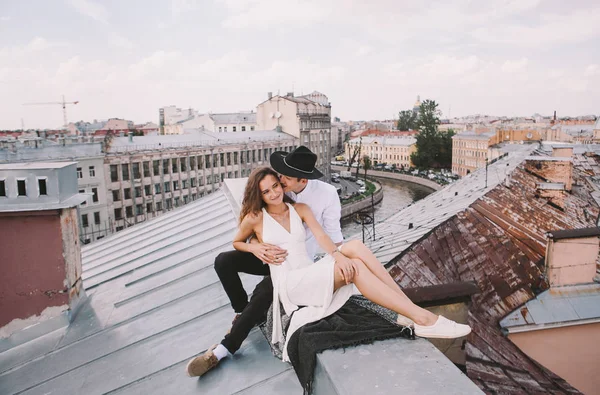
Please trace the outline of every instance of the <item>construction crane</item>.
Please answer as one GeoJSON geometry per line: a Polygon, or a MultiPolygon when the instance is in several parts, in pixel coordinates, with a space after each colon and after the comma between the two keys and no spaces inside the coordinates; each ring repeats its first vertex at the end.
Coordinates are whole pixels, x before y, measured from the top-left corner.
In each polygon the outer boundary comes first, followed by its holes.
{"type": "Polygon", "coordinates": [[[62,101],[58,102],[43,102],[25,103],[22,105],[61,105],[63,110],[63,114],[64,124],[63,128],[66,129],[68,124],[67,119],[67,113],[66,106],[69,105],[75,105],[79,103],[79,101],[67,102],[66,103],[65,98],[63,94],[62,96],[62,101]]]}

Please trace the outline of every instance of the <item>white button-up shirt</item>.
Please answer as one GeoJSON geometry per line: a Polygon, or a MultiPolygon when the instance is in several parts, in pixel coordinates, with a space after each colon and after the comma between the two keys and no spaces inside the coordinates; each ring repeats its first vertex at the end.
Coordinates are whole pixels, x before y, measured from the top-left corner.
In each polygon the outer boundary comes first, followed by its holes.
{"type": "MultiPolygon", "coordinates": [[[[341,204],[335,187],[319,180],[309,180],[304,190],[299,193],[289,192],[288,195],[296,202],[305,204],[310,207],[316,219],[335,244],[343,242],[343,238],[340,221],[341,215],[341,204]]],[[[306,231],[306,246],[309,257],[313,257],[318,253],[323,252],[309,228],[304,224],[306,231]]]]}

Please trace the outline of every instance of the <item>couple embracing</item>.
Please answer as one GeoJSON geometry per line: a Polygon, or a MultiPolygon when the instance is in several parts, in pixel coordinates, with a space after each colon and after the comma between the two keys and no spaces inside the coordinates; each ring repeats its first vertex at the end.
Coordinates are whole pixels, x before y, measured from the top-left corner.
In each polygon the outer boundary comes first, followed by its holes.
{"type": "Polygon", "coordinates": [[[293,333],[303,326],[329,316],[341,308],[352,295],[361,294],[372,302],[399,314],[399,322],[413,324],[415,336],[434,338],[456,338],[470,334],[470,327],[434,314],[414,304],[403,292],[370,250],[362,242],[354,240],[344,244],[340,226],[341,208],[335,187],[318,180],[324,175],[315,168],[316,155],[303,145],[291,152],[274,152],[270,158],[271,167],[256,168],[249,177],[244,193],[240,215],[239,229],[233,240],[234,251],[220,253],[215,262],[215,269],[236,313],[231,329],[222,341],[188,363],[187,372],[191,377],[201,376],[216,366],[220,360],[237,351],[253,327],[264,321],[269,308],[273,305],[273,316],[270,343],[283,345],[283,360],[289,362],[287,343],[293,333]],[[249,302],[239,276],[240,272],[265,276],[255,289],[249,302]],[[291,319],[286,329],[282,324],[280,306],[291,319]]]}

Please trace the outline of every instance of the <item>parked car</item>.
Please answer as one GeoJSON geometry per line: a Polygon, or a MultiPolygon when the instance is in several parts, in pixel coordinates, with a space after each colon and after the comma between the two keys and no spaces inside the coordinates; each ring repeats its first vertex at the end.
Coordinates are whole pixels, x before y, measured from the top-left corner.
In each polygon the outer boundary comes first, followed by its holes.
{"type": "Polygon", "coordinates": [[[365,184],[363,180],[358,179],[357,181],[356,179],[356,184],[361,185],[359,186],[364,186],[365,184]]]}
{"type": "Polygon", "coordinates": [[[361,193],[361,194],[366,192],[366,188],[365,186],[361,186],[359,189],[359,193],[361,193]]]}
{"type": "Polygon", "coordinates": [[[339,178],[335,177],[333,177],[332,176],[331,181],[335,183],[340,183],[340,182],[339,178]]]}

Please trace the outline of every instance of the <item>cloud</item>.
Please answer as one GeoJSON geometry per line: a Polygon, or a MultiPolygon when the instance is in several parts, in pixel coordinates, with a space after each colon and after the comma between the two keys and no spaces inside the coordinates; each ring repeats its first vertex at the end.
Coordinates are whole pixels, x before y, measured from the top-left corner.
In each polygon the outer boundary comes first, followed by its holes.
{"type": "Polygon", "coordinates": [[[369,54],[373,51],[373,48],[367,45],[362,45],[358,47],[355,54],[360,57],[365,56],[369,54]]]}
{"type": "Polygon", "coordinates": [[[134,46],[133,42],[125,37],[124,37],[114,32],[109,35],[109,41],[114,47],[126,49],[132,49],[134,46]]]}
{"type": "Polygon", "coordinates": [[[485,27],[476,28],[472,32],[472,37],[479,41],[494,44],[505,44],[523,47],[537,47],[561,44],[569,44],[581,42],[600,36],[600,26],[597,22],[600,18],[600,7],[590,10],[578,10],[566,15],[562,15],[547,13],[540,16],[540,23],[535,24],[531,20],[526,24],[505,23],[491,24],[485,27]]]}
{"type": "Polygon", "coordinates": [[[527,58],[522,58],[522,59],[514,61],[508,60],[504,62],[501,68],[503,72],[512,73],[522,71],[526,68],[529,62],[527,58]]]}
{"type": "Polygon", "coordinates": [[[173,18],[178,18],[178,17],[196,9],[200,6],[200,1],[196,0],[171,0],[170,9],[171,7],[171,14],[173,18]]]}
{"type": "Polygon", "coordinates": [[[103,5],[92,0],[69,0],[69,2],[80,14],[84,15],[104,24],[108,24],[108,12],[103,5]]]}
{"type": "Polygon", "coordinates": [[[587,77],[591,77],[595,76],[600,75],[600,65],[596,64],[591,64],[586,67],[584,74],[587,77]]]}
{"type": "Polygon", "coordinates": [[[0,22],[6,22],[11,20],[11,17],[9,16],[0,16],[0,22]]]}
{"type": "Polygon", "coordinates": [[[266,29],[276,26],[295,26],[313,24],[322,21],[326,21],[333,13],[334,9],[331,4],[323,1],[311,0],[289,0],[284,3],[277,0],[221,0],[229,10],[230,14],[225,19],[222,24],[225,28],[247,28],[266,29]]]}

